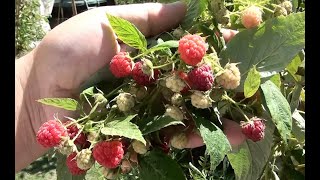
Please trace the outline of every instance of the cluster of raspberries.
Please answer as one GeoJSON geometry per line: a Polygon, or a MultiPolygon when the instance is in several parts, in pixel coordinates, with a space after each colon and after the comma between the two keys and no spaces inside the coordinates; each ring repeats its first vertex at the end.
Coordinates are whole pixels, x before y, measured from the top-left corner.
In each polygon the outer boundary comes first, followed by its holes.
{"type": "MultiPolygon", "coordinates": [[[[179,41],[178,51],[180,55],[180,59],[186,64],[193,67],[189,72],[178,72],[177,75],[171,76],[166,78],[166,86],[174,92],[184,92],[190,90],[209,91],[213,86],[215,77],[211,66],[205,63],[201,63],[203,58],[206,54],[207,48],[208,46],[205,41],[204,38],[196,34],[189,34],[182,37],[179,41]]],[[[151,61],[148,63],[142,60],[134,63],[132,59],[127,52],[118,52],[112,59],[109,67],[113,75],[118,78],[132,76],[132,77],[136,83],[142,86],[148,86],[156,82],[156,81],[160,76],[162,72],[158,69],[153,69],[151,61]],[[146,73],[148,68],[151,73],[146,73]]],[[[227,89],[234,89],[240,84],[240,74],[239,69],[235,65],[237,64],[229,64],[226,68],[225,72],[220,75],[218,83],[223,87],[227,89]]]]}
{"type": "Polygon", "coordinates": [[[70,121],[66,123],[62,123],[58,120],[49,120],[40,127],[37,133],[37,139],[38,143],[47,148],[60,148],[63,143],[67,141],[72,142],[78,147],[67,153],[67,158],[66,163],[69,170],[73,175],[80,175],[86,173],[87,170],[91,168],[95,161],[96,161],[101,165],[106,168],[112,169],[117,167],[121,162],[123,158],[124,154],[123,143],[119,140],[105,141],[101,141],[94,145],[93,150],[89,149],[90,143],[87,138],[87,135],[82,132],[79,134],[78,132],[79,130],[76,125],[72,125],[70,121]],[[80,150],[78,153],[78,149],[80,150]]]}

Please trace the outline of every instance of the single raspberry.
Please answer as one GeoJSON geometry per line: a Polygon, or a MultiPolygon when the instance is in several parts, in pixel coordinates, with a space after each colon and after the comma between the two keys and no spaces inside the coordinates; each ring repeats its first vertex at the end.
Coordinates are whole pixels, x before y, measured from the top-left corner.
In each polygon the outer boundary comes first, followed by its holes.
{"type": "Polygon", "coordinates": [[[293,9],[292,3],[289,1],[287,0],[283,2],[279,5],[285,8],[288,14],[290,14],[292,11],[292,7],[293,9]]]}
{"type": "Polygon", "coordinates": [[[37,139],[38,143],[47,148],[50,148],[56,146],[60,144],[62,140],[62,137],[68,137],[67,130],[62,124],[62,123],[56,120],[49,120],[49,121],[44,123],[39,129],[37,133],[37,139]]]}
{"type": "Polygon", "coordinates": [[[94,164],[94,160],[92,155],[92,151],[89,149],[82,149],[78,154],[76,157],[76,161],[77,165],[80,169],[86,170],[90,169],[93,165],[94,164]]]}
{"type": "Polygon", "coordinates": [[[59,144],[57,148],[60,153],[66,155],[68,155],[72,153],[77,151],[77,148],[73,141],[68,137],[64,138],[63,138],[62,142],[59,144]]]}
{"type": "Polygon", "coordinates": [[[180,54],[181,59],[187,64],[190,65],[194,66],[198,64],[201,61],[205,54],[207,49],[207,46],[204,40],[201,36],[188,34],[188,35],[183,36],[179,41],[178,51],[180,54]]]}
{"type": "Polygon", "coordinates": [[[84,170],[80,169],[77,165],[76,158],[77,153],[75,152],[74,152],[68,156],[66,160],[66,164],[69,170],[72,175],[78,175],[85,174],[86,172],[86,170],[84,170]]]}
{"type": "MultiPolygon", "coordinates": [[[[72,139],[78,134],[79,130],[79,129],[76,124],[68,125],[72,123],[72,121],[68,121],[64,123],[67,127],[67,131],[70,138],[71,139],[72,139]]],[[[81,132],[75,140],[75,142],[74,140],[75,145],[78,145],[82,148],[89,146],[90,146],[90,144],[87,140],[87,137],[85,133],[81,132]]]]}
{"type": "Polygon", "coordinates": [[[210,90],[212,87],[214,80],[213,72],[212,71],[210,66],[205,64],[200,67],[195,68],[187,74],[191,83],[191,87],[196,90],[205,91],[210,90]]]}
{"type": "Polygon", "coordinates": [[[194,92],[191,96],[191,103],[194,107],[202,109],[206,109],[207,108],[212,107],[212,102],[213,102],[211,98],[207,95],[200,91],[194,91],[194,92]]]}
{"type": "Polygon", "coordinates": [[[96,161],[101,165],[107,168],[116,168],[120,163],[123,157],[124,153],[123,146],[121,142],[116,140],[112,141],[103,141],[96,144],[93,149],[93,156],[96,161]]]}
{"type": "Polygon", "coordinates": [[[237,88],[240,84],[240,80],[241,78],[239,69],[236,65],[236,63],[227,63],[224,70],[221,74],[217,75],[216,80],[217,83],[221,85],[224,89],[233,89],[237,88]]]}
{"type": "Polygon", "coordinates": [[[170,143],[171,146],[177,149],[184,149],[186,146],[188,142],[188,139],[185,133],[179,133],[177,134],[176,134],[171,138],[170,143]]]}
{"type": "Polygon", "coordinates": [[[263,120],[259,118],[253,117],[255,118],[251,118],[249,122],[241,122],[242,133],[248,137],[246,138],[253,140],[251,141],[255,142],[259,141],[263,139],[265,134],[265,127],[264,120],[263,120]]]}
{"type": "Polygon", "coordinates": [[[274,11],[274,15],[275,17],[283,15],[283,16],[287,16],[288,15],[287,10],[283,7],[279,6],[281,7],[277,6],[274,11]]]}
{"type": "Polygon", "coordinates": [[[143,144],[142,142],[135,140],[132,142],[132,146],[135,152],[137,152],[139,154],[144,154],[148,151],[148,147],[143,144]]]}
{"type": "Polygon", "coordinates": [[[116,101],[117,105],[120,111],[125,112],[129,111],[130,109],[134,107],[135,103],[134,97],[129,93],[121,93],[117,96],[116,101]]]}
{"type": "Polygon", "coordinates": [[[262,21],[262,12],[260,8],[254,5],[249,7],[242,12],[241,17],[242,24],[243,24],[245,28],[249,29],[258,26],[262,21]]]}
{"type": "Polygon", "coordinates": [[[166,87],[170,89],[174,92],[178,92],[182,91],[185,87],[186,85],[184,81],[176,75],[173,75],[166,78],[166,87]]]}
{"type": "Polygon", "coordinates": [[[129,56],[126,52],[119,52],[113,57],[110,63],[110,67],[109,67],[113,75],[118,78],[125,77],[130,75],[133,67],[133,62],[129,56]]]}
{"type": "Polygon", "coordinates": [[[106,179],[112,180],[117,178],[118,174],[118,170],[117,169],[113,169],[105,168],[103,166],[102,173],[106,179]]]}
{"type": "Polygon", "coordinates": [[[143,86],[148,86],[152,84],[159,78],[160,72],[161,71],[157,70],[158,69],[153,70],[153,77],[150,76],[144,73],[142,69],[143,67],[143,63],[144,62],[140,61],[136,63],[135,63],[134,67],[132,71],[132,76],[136,83],[143,86]]]}
{"type": "Polygon", "coordinates": [[[230,12],[226,7],[222,7],[219,11],[216,12],[218,13],[215,13],[216,18],[217,22],[221,24],[226,25],[230,22],[230,12]]]}
{"type": "Polygon", "coordinates": [[[184,115],[183,113],[178,107],[174,106],[167,106],[166,109],[166,111],[164,115],[166,115],[178,121],[182,121],[184,119],[184,115]]]}
{"type": "Polygon", "coordinates": [[[183,104],[184,100],[181,94],[179,93],[174,93],[172,97],[171,98],[171,102],[173,105],[180,106],[183,104]]]}
{"type": "Polygon", "coordinates": [[[122,162],[120,168],[121,166],[121,172],[125,174],[129,173],[131,171],[132,167],[131,163],[127,160],[125,158],[122,162]]]}
{"type": "Polygon", "coordinates": [[[137,101],[141,101],[144,97],[145,98],[148,93],[147,88],[145,86],[141,86],[137,85],[138,86],[131,86],[129,90],[129,93],[133,95],[137,101]]]}

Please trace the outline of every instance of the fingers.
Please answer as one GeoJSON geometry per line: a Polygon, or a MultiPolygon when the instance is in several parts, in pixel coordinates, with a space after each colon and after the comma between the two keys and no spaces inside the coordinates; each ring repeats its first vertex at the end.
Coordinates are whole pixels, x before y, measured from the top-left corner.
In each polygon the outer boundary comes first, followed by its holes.
{"type": "Polygon", "coordinates": [[[181,22],[185,15],[187,7],[185,3],[181,2],[174,3],[167,4],[153,3],[137,4],[117,6],[112,6],[97,8],[98,9],[111,14],[125,19],[131,22],[136,25],[139,30],[146,36],[152,36],[171,29],[177,26],[181,22]]]}
{"type": "Polygon", "coordinates": [[[243,143],[246,139],[246,137],[242,132],[242,130],[239,124],[234,121],[223,118],[222,121],[224,126],[224,130],[223,130],[225,134],[226,135],[228,140],[232,147],[236,147],[243,143]]]}

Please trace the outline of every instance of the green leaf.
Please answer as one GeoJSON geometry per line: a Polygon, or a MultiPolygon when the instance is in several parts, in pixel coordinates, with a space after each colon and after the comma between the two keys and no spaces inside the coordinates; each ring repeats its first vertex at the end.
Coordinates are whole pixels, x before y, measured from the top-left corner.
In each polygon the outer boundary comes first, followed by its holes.
{"type": "Polygon", "coordinates": [[[285,17],[283,16],[267,20],[260,27],[241,31],[227,44],[227,48],[220,53],[221,63],[223,65],[229,62],[232,63],[242,62],[238,65],[241,75],[241,83],[237,90],[242,90],[244,81],[250,68],[255,65],[261,76],[263,78],[269,77],[285,69],[285,68],[297,54],[305,45],[305,12],[293,13],[285,17]]]}
{"type": "Polygon", "coordinates": [[[61,154],[62,153],[57,153],[57,166],[56,170],[57,176],[57,180],[85,180],[85,175],[83,175],[75,176],[70,173],[66,164],[66,156],[61,154]]]}
{"type": "Polygon", "coordinates": [[[249,70],[248,75],[244,83],[244,94],[246,98],[248,98],[254,95],[259,88],[261,81],[260,75],[258,71],[257,71],[255,66],[254,66],[249,70]]]}
{"type": "Polygon", "coordinates": [[[292,91],[292,95],[290,100],[290,104],[291,112],[293,112],[298,108],[300,100],[300,96],[302,89],[302,85],[298,84],[296,84],[292,91]]]}
{"type": "Polygon", "coordinates": [[[205,9],[207,5],[208,1],[206,0],[190,0],[190,2],[188,4],[187,12],[185,17],[181,25],[183,29],[187,29],[191,28],[194,23],[195,19],[200,16],[205,9]]]}
{"type": "Polygon", "coordinates": [[[140,175],[139,179],[144,180],[186,180],[186,178],[181,168],[178,163],[167,155],[161,152],[153,150],[153,151],[148,152],[145,156],[140,156],[139,159],[139,167],[140,175]]]}
{"type": "Polygon", "coordinates": [[[300,81],[301,80],[301,76],[297,75],[296,76],[296,71],[297,73],[298,69],[302,62],[299,55],[296,55],[296,56],[290,63],[286,68],[286,69],[290,74],[296,81],[300,81]]]}
{"type": "Polygon", "coordinates": [[[292,130],[292,132],[293,134],[299,142],[304,142],[305,140],[305,120],[297,110],[295,110],[292,115],[293,120],[292,127],[293,125],[292,130]]]}
{"type": "Polygon", "coordinates": [[[157,45],[152,47],[153,48],[148,49],[148,52],[151,52],[165,49],[170,48],[177,48],[179,44],[179,42],[175,40],[172,40],[168,41],[162,42],[158,44],[157,45]]]}
{"type": "Polygon", "coordinates": [[[292,128],[292,119],[290,106],[288,102],[276,85],[270,81],[266,81],[265,83],[261,84],[262,93],[263,93],[264,100],[271,116],[272,120],[276,126],[281,136],[285,142],[286,142],[289,137],[290,137],[290,133],[292,128]]]}
{"type": "Polygon", "coordinates": [[[105,135],[121,136],[126,137],[130,139],[134,139],[139,141],[146,145],[146,142],[142,135],[141,131],[139,130],[138,126],[133,123],[129,122],[137,115],[129,115],[129,116],[118,119],[112,121],[107,123],[104,128],[101,129],[101,133],[102,133],[105,135]]]}
{"type": "Polygon", "coordinates": [[[107,17],[114,31],[119,39],[129,46],[135,48],[145,51],[147,47],[147,41],[144,35],[139,31],[135,25],[126,20],[122,18],[107,14],[107,17]]]}
{"type": "Polygon", "coordinates": [[[40,99],[36,101],[39,102],[43,104],[60,108],[67,110],[73,111],[77,110],[78,102],[76,100],[69,98],[42,98],[44,99],[40,99]]]}
{"type": "Polygon", "coordinates": [[[263,140],[256,142],[250,141],[252,140],[247,140],[241,145],[236,149],[235,149],[227,155],[229,161],[231,165],[234,170],[236,176],[236,180],[255,180],[259,179],[264,170],[266,164],[270,155],[273,142],[273,136],[274,126],[271,121],[267,121],[266,124],[265,136],[263,140]]]}
{"type": "Polygon", "coordinates": [[[231,146],[227,138],[224,134],[223,131],[208,119],[206,119],[200,116],[195,115],[194,118],[196,125],[200,132],[201,136],[203,139],[204,143],[206,146],[206,153],[211,156],[210,157],[210,163],[211,165],[209,169],[214,170],[224,158],[227,153],[231,150],[231,146]]]}
{"type": "Polygon", "coordinates": [[[168,126],[181,124],[183,125],[185,124],[181,121],[178,121],[168,116],[157,116],[155,117],[149,121],[146,125],[141,128],[141,125],[140,128],[143,129],[142,132],[144,135],[157,131],[168,126]]]}
{"type": "Polygon", "coordinates": [[[271,83],[272,81],[280,90],[281,84],[281,79],[280,74],[277,74],[273,75],[270,79],[271,83]]]}

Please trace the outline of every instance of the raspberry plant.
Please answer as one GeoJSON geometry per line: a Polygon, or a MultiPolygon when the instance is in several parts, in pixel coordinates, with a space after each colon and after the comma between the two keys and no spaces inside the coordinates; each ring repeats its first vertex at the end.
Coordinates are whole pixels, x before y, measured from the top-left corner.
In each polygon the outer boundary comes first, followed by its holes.
{"type": "Polygon", "coordinates": [[[101,82],[85,89],[77,100],[68,98],[46,98],[37,100],[43,104],[78,112],[79,118],[66,117],[68,123],[63,123],[57,118],[46,123],[39,129],[37,140],[42,146],[55,148],[58,158],[57,179],[85,179],[86,172],[94,168],[99,168],[102,178],[113,179],[171,180],[194,179],[238,179],[242,180],[271,179],[304,179],[304,45],[304,12],[296,1],[292,4],[288,1],[283,2],[246,0],[237,0],[225,2],[220,0],[189,0],[186,17],[179,27],[168,32],[146,39],[134,25],[123,19],[107,14],[106,17],[120,40],[136,50],[131,52],[123,52],[116,54],[107,67],[114,76],[115,83],[101,82]],[[222,35],[222,28],[230,28],[240,31],[226,44],[222,35]],[[201,147],[190,149],[192,141],[201,147]],[[280,7],[287,13],[278,13],[280,7]]]}

